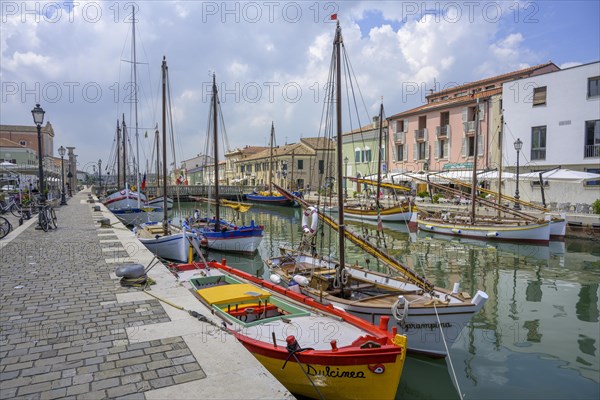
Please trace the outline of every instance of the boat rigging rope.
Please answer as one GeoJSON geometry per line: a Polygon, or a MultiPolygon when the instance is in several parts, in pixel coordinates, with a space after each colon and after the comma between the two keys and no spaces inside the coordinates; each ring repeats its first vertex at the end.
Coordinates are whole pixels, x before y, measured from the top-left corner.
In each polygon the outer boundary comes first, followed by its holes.
{"type": "Polygon", "coordinates": [[[441,335],[442,337],[446,352],[452,374],[460,399],[463,400],[463,395],[461,390],[459,384],[454,367],[452,362],[450,353],[447,344],[439,317],[437,309],[435,302],[434,301],[433,305],[441,335]]]}
{"type": "Polygon", "coordinates": [[[293,343],[287,345],[286,348],[289,353],[282,367],[282,371],[287,364],[291,356],[293,356],[301,370],[309,381],[318,394],[321,400],[325,400],[325,398],[303,367],[303,364],[301,363],[295,353],[310,350],[315,350],[312,348],[301,348],[295,339],[293,343]]]}

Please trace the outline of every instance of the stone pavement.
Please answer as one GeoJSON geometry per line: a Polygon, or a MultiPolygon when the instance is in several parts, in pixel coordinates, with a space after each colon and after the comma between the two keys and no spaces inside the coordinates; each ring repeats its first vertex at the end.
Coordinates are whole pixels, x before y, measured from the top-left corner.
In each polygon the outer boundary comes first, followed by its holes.
{"type": "MultiPolygon", "coordinates": [[[[35,220],[28,221],[0,242],[0,398],[54,399],[59,398],[99,399],[106,398],[155,399],[204,398],[290,398],[289,393],[231,336],[136,289],[121,287],[114,273],[117,263],[135,261],[148,265],[153,256],[102,206],[102,212],[93,212],[93,205],[87,202],[89,192],[81,192],[69,200],[69,205],[57,208],[58,229],[47,232],[35,229],[35,220]],[[114,224],[112,228],[100,228],[96,220],[108,216],[114,224]]],[[[176,304],[208,314],[188,290],[179,285],[163,265],[153,267],[150,276],[158,282],[150,291],[176,304]]]]}

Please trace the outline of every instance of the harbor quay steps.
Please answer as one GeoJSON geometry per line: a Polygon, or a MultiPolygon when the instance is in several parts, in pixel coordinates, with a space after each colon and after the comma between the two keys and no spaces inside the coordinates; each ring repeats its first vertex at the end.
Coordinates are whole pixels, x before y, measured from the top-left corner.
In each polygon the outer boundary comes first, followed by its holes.
{"type": "Polygon", "coordinates": [[[234,337],[219,329],[220,322],[160,263],[147,273],[156,283],[149,288],[152,294],[184,309],[197,311],[214,324],[204,322],[135,288],[123,288],[114,273],[118,264],[137,263],[149,266],[154,256],[102,204],[89,202],[90,190],[84,190],[69,199],[68,206],[57,207],[58,228],[47,232],[36,229],[37,219],[32,218],[19,227],[15,217],[15,230],[0,241],[0,398],[31,398],[42,399],[65,398],[97,399],[108,398],[149,399],[292,399],[292,395],[255,360],[234,337]],[[110,219],[110,227],[101,227],[99,220],[110,219]]]}

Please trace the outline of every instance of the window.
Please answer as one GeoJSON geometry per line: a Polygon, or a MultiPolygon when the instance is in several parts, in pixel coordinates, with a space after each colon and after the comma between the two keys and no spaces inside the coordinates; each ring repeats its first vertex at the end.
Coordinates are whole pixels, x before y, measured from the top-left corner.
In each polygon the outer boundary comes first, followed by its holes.
{"type": "Polygon", "coordinates": [[[546,126],[532,127],[532,141],[531,156],[531,160],[545,160],[546,156],[546,126]]]}
{"type": "Polygon", "coordinates": [[[396,121],[396,127],[395,132],[403,132],[405,131],[404,120],[402,119],[396,121]]]}
{"type": "Polygon", "coordinates": [[[588,79],[588,87],[587,96],[588,98],[599,97],[600,95],[600,76],[589,78],[588,79]]]}
{"type": "Polygon", "coordinates": [[[448,158],[447,149],[447,140],[441,139],[436,142],[435,147],[435,158],[442,158],[440,159],[448,158]]]}
{"type": "Polygon", "coordinates": [[[299,159],[298,161],[297,159],[297,169],[299,170],[303,170],[303,160],[299,159]]]}
{"type": "Polygon", "coordinates": [[[465,139],[467,139],[467,150],[466,155],[469,157],[474,157],[475,155],[475,137],[473,136],[471,136],[465,139]]]}
{"type": "Polygon", "coordinates": [[[364,162],[371,162],[372,160],[372,154],[371,149],[367,146],[366,145],[364,152],[364,162]]]}
{"type": "Polygon", "coordinates": [[[324,172],[324,160],[319,160],[318,163],[318,168],[319,174],[323,174],[324,172]]]}
{"type": "Polygon", "coordinates": [[[357,163],[361,162],[361,156],[362,152],[361,152],[360,148],[356,148],[354,152],[355,155],[354,158],[355,163],[357,163]]]}
{"type": "Polygon", "coordinates": [[[585,121],[585,138],[584,153],[584,157],[600,157],[600,120],[585,121]]]}
{"type": "Polygon", "coordinates": [[[533,106],[546,105],[546,96],[547,90],[546,86],[542,86],[544,87],[538,87],[533,89],[533,106]]]}
{"type": "Polygon", "coordinates": [[[421,142],[417,144],[417,159],[419,160],[423,160],[427,158],[426,155],[427,142],[421,142]]]}
{"type": "Polygon", "coordinates": [[[396,146],[396,157],[397,161],[403,161],[405,160],[404,153],[404,148],[405,146],[401,144],[397,145],[396,146]]]}
{"type": "MultiPolygon", "coordinates": [[[[592,181],[588,181],[584,182],[584,186],[600,187],[600,180],[594,180],[592,181]]],[[[600,168],[587,168],[586,167],[585,172],[591,173],[600,174],[600,168]]]]}

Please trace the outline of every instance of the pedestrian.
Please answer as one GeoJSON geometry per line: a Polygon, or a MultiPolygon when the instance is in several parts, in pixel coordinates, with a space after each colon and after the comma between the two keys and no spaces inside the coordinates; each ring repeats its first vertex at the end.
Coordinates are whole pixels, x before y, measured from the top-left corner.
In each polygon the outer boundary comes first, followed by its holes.
{"type": "Polygon", "coordinates": [[[308,183],[306,186],[306,195],[309,196],[310,194],[310,186],[308,183]]]}

